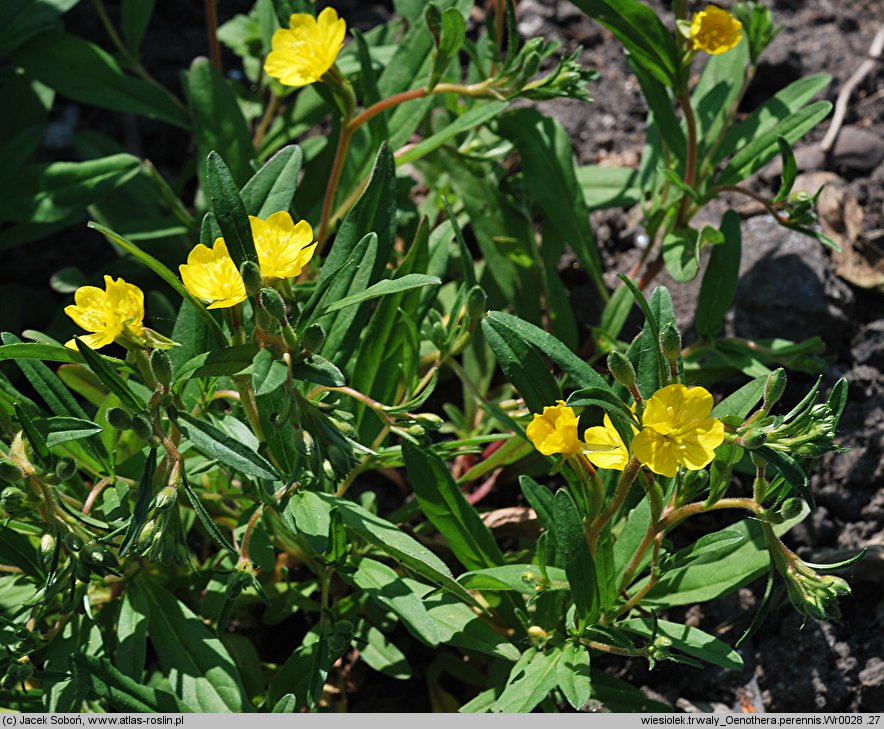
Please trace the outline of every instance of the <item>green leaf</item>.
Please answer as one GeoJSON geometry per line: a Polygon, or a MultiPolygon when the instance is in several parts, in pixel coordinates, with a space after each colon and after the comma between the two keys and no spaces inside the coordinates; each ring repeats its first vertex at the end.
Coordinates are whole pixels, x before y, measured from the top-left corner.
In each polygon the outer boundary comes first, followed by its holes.
{"type": "Polygon", "coordinates": [[[189,705],[174,695],[163,690],[143,685],[140,681],[134,680],[113,666],[107,659],[75,652],[70,658],[71,666],[77,681],[88,687],[102,702],[107,702],[108,707],[131,713],[190,713],[194,711],[189,705]]]}
{"type": "Polygon", "coordinates": [[[589,700],[591,693],[590,655],[586,647],[579,643],[567,643],[562,649],[562,657],[557,666],[557,681],[558,685],[571,707],[579,711],[589,700]]]}
{"type": "Polygon", "coordinates": [[[573,0],[574,4],[611,31],[640,66],[649,72],[660,82],[671,87],[676,80],[678,65],[678,52],[673,35],[650,8],[636,0],[573,0]]]}
{"type": "Polygon", "coordinates": [[[409,478],[422,511],[444,538],[457,559],[469,570],[474,570],[503,564],[505,560],[491,532],[457,485],[445,463],[433,453],[403,441],[402,450],[409,478]]]}
{"type": "Polygon", "coordinates": [[[710,414],[714,418],[722,418],[728,416],[747,417],[750,412],[762,398],[767,380],[767,375],[757,378],[743,386],[716,405],[710,414]]]}
{"type": "Polygon", "coordinates": [[[772,470],[781,475],[797,492],[808,504],[811,509],[815,509],[816,505],[812,491],[808,487],[808,480],[807,476],[799,465],[791,456],[786,453],[768,446],[763,446],[757,453],[765,460],[772,470]]]}
{"type": "Polygon", "coordinates": [[[118,234],[103,225],[90,221],[87,226],[96,230],[121,247],[139,262],[151,270],[193,306],[200,317],[213,333],[220,344],[227,345],[227,338],[218,322],[200,301],[187,290],[176,275],[169,270],[165,265],[118,234]]]}
{"type": "Polygon", "coordinates": [[[346,380],[343,374],[337,366],[323,357],[313,354],[303,360],[292,365],[291,370],[294,379],[331,387],[340,387],[346,385],[346,380]]]}
{"type": "Polygon", "coordinates": [[[31,0],[5,0],[0,6],[0,57],[7,57],[11,51],[42,31],[50,29],[62,14],[77,4],[80,0],[44,0],[38,3],[31,0]]]}
{"type": "Polygon", "coordinates": [[[288,145],[280,150],[263,165],[246,184],[241,191],[241,197],[248,213],[264,219],[277,211],[289,211],[297,185],[298,176],[301,168],[303,157],[300,147],[293,145],[288,145]]]}
{"type": "Polygon", "coordinates": [[[699,629],[664,620],[654,620],[650,618],[633,618],[617,622],[619,628],[644,637],[650,637],[654,631],[671,639],[673,648],[708,663],[730,670],[740,671],[743,667],[743,661],[739,654],[724,642],[699,629]]]}
{"type": "Polygon", "coordinates": [[[176,414],[176,422],[184,435],[193,443],[195,447],[209,457],[243,474],[262,479],[276,481],[280,478],[272,464],[259,454],[244,444],[211,425],[183,412],[176,414]]]}
{"type": "Polygon", "coordinates": [[[520,487],[525,497],[535,511],[539,522],[544,529],[549,530],[553,524],[554,518],[554,493],[547,487],[537,483],[534,479],[526,475],[519,476],[520,487]]]}
{"type": "Polygon", "coordinates": [[[128,49],[137,56],[155,7],[155,0],[122,0],[121,13],[121,25],[122,35],[128,49]]]}
{"type": "Polygon", "coordinates": [[[694,544],[679,551],[667,558],[665,564],[665,569],[674,569],[683,567],[701,557],[708,557],[723,551],[730,551],[745,541],[745,536],[739,532],[732,532],[725,530],[702,536],[694,544]]]}
{"type": "Polygon", "coordinates": [[[573,149],[569,135],[557,121],[543,116],[534,109],[519,109],[501,117],[499,124],[500,133],[513,141],[521,156],[525,183],[537,206],[544,211],[545,220],[573,250],[593,281],[603,301],[607,301],[609,294],[602,275],[603,271],[596,243],[589,225],[589,215],[582,188],[578,183],[573,149]]]}
{"type": "MultiPolygon", "coordinates": [[[[458,582],[470,590],[501,591],[513,591],[528,595],[535,594],[538,582],[541,578],[540,571],[536,565],[524,564],[508,564],[464,573],[458,577],[458,582]]],[[[544,590],[568,589],[567,576],[564,570],[555,567],[547,566],[544,571],[549,582],[544,581],[544,590]]]]}
{"type": "Polygon", "coordinates": [[[206,161],[206,186],[211,199],[214,213],[225,241],[235,262],[239,265],[245,260],[258,261],[257,255],[245,206],[239,192],[239,188],[227,164],[216,151],[210,151],[206,161]]]}
{"type": "Polygon", "coordinates": [[[145,667],[146,647],[149,619],[149,605],[143,592],[136,590],[128,590],[124,593],[116,626],[117,647],[114,655],[116,667],[126,676],[140,682],[145,667]]]}
{"type": "Polygon", "coordinates": [[[305,492],[305,498],[324,501],[328,506],[338,508],[346,527],[385,553],[416,573],[448,591],[470,605],[477,605],[476,601],[454,579],[445,563],[432,552],[388,521],[375,515],[352,502],[329,495],[313,492],[305,492]]]}
{"type": "Polygon", "coordinates": [[[210,632],[197,615],[162,587],[149,579],[140,576],[129,588],[143,591],[149,606],[149,634],[161,665],[175,691],[196,712],[212,713],[246,712],[253,711],[246,697],[235,663],[221,641],[210,632]]]}
{"type": "Polygon", "coordinates": [[[794,154],[791,146],[787,140],[782,137],[778,137],[777,140],[782,161],[782,169],[780,187],[778,192],[771,203],[778,203],[787,199],[794,185],[798,170],[794,154]]]}
{"type": "Polygon", "coordinates": [[[700,239],[698,231],[688,228],[677,230],[665,236],[662,245],[662,251],[666,269],[675,281],[683,283],[693,280],[699,271],[699,249],[700,239]]]}
{"type": "Polygon", "coordinates": [[[30,577],[41,580],[45,572],[38,562],[35,548],[27,537],[7,526],[0,524],[0,557],[3,563],[17,567],[30,577]]]}
{"type": "Polygon", "coordinates": [[[181,473],[182,485],[185,492],[200,521],[205,529],[216,545],[235,557],[237,557],[238,553],[229,542],[209,514],[199,497],[190,484],[183,469],[181,473]]]}
{"type": "Polygon", "coordinates": [[[778,139],[782,137],[789,144],[793,144],[811,130],[829,114],[833,105],[827,101],[818,101],[785,118],[771,129],[754,137],[747,145],[739,150],[730,160],[725,168],[715,180],[715,185],[730,185],[738,183],[757,171],[773,158],[779,149],[778,139]]]}
{"type": "Polygon", "coordinates": [[[412,671],[407,658],[397,646],[393,643],[380,630],[363,621],[357,629],[357,636],[361,642],[359,645],[360,657],[369,667],[386,675],[398,680],[406,680],[412,677],[412,671]]]}
{"type": "Polygon", "coordinates": [[[553,405],[561,396],[561,389],[537,349],[517,333],[491,316],[487,316],[481,323],[483,333],[500,366],[507,378],[519,392],[524,399],[529,411],[540,414],[545,406],[553,405]]]}
{"type": "Polygon", "coordinates": [[[487,123],[500,114],[508,107],[508,103],[503,101],[492,101],[475,106],[456,118],[437,132],[411,147],[395,158],[397,167],[407,164],[424,157],[441,147],[459,135],[487,123]]]}
{"type": "MultiPolygon", "coordinates": [[[[235,94],[221,74],[216,70],[207,57],[197,57],[184,77],[193,124],[193,134],[197,149],[197,170],[202,184],[207,185],[206,157],[213,151],[227,161],[232,178],[238,187],[246,184],[252,174],[250,161],[256,156],[250,133],[235,94]]],[[[217,215],[218,202],[214,200],[215,194],[210,187],[217,215]]],[[[234,242],[225,238],[230,246],[234,242]]]]}
{"type": "Polygon", "coordinates": [[[79,102],[126,113],[138,114],[186,129],[190,126],[186,113],[170,93],[142,79],[126,74],[112,56],[94,44],[72,35],[56,30],[49,30],[32,39],[13,53],[10,60],[24,67],[33,76],[62,95],[79,102]]]}
{"type": "Polygon", "coordinates": [[[51,448],[62,443],[85,438],[100,433],[103,427],[89,420],[65,416],[56,416],[36,421],[36,426],[45,438],[47,446],[51,448]]]}
{"type": "Polygon", "coordinates": [[[52,223],[69,220],[73,216],[83,215],[87,207],[133,178],[141,168],[140,159],[128,154],[116,154],[110,156],[83,162],[58,162],[28,166],[13,177],[0,183],[0,219],[13,222],[52,223]]]}
{"type": "Polygon", "coordinates": [[[424,604],[434,624],[434,628],[440,643],[471,652],[477,652],[511,661],[518,660],[519,650],[505,637],[499,633],[469,607],[448,593],[437,593],[424,598],[424,604]]]}
{"type": "Polygon", "coordinates": [[[593,668],[591,674],[592,698],[600,702],[606,711],[618,713],[653,712],[657,713],[673,711],[670,706],[648,698],[639,689],[601,669],[593,668]]]}
{"type": "Polygon", "coordinates": [[[703,276],[696,312],[695,321],[698,332],[704,339],[713,339],[720,330],[727,312],[730,307],[736,292],[739,276],[742,243],[739,214],[729,209],[724,215],[720,229],[724,237],[724,242],[713,247],[707,268],[703,276]]]}
{"type": "Polygon", "coordinates": [[[297,489],[292,495],[282,514],[284,522],[294,533],[299,534],[316,554],[323,554],[326,550],[328,545],[331,523],[331,506],[327,503],[316,498],[312,492],[297,489]]]}
{"type": "Polygon", "coordinates": [[[595,165],[585,165],[576,168],[576,179],[582,190],[585,204],[589,211],[615,207],[630,207],[638,203],[642,198],[643,193],[639,184],[639,173],[637,169],[621,167],[611,167],[595,165]]]}
{"type": "Polygon", "coordinates": [[[254,359],[254,370],[252,376],[253,386],[257,397],[269,394],[281,387],[288,377],[288,369],[282,361],[275,358],[272,352],[268,349],[262,349],[254,359]]]}
{"type": "Polygon", "coordinates": [[[334,312],[359,303],[384,296],[427,286],[439,286],[442,282],[438,277],[421,274],[408,274],[399,278],[383,280],[359,292],[338,300],[329,305],[322,311],[322,315],[334,312]]]}
{"type": "Polygon", "coordinates": [[[364,557],[352,560],[356,567],[354,572],[341,574],[345,580],[352,583],[361,591],[397,615],[413,635],[431,647],[436,647],[440,643],[433,623],[419,595],[415,594],[393,569],[378,561],[364,557]]]}
{"type": "Polygon", "coordinates": [[[153,498],[153,478],[156,467],[156,449],[151,449],[145,464],[141,477],[136,497],[136,502],[130,522],[120,547],[120,556],[128,553],[138,538],[149,513],[149,509],[153,498]]]}
{"type": "Polygon", "coordinates": [[[576,608],[580,632],[588,624],[594,621],[598,611],[598,591],[593,559],[589,552],[586,541],[583,524],[573,499],[566,490],[561,489],[555,494],[554,521],[551,530],[555,538],[557,548],[562,554],[573,600],[576,608]]]}
{"type": "Polygon", "coordinates": [[[506,686],[501,694],[489,709],[496,713],[529,713],[557,686],[558,674],[557,665],[562,657],[561,649],[552,649],[546,652],[539,652],[533,648],[529,648],[511,670],[506,686]]]}
{"type": "Polygon", "coordinates": [[[100,356],[83,341],[78,337],[73,338],[86,365],[101,381],[106,387],[118,397],[123,404],[136,412],[144,411],[145,403],[139,399],[122,378],[106,363],[104,359],[100,356]]]}

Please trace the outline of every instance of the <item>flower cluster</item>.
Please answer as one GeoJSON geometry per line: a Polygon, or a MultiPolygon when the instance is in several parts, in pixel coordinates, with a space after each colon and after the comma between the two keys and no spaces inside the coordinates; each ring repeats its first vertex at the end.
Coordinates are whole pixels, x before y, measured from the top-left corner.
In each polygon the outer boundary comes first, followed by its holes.
{"type": "Polygon", "coordinates": [[[304,13],[293,14],[290,19],[290,27],[277,30],[271,40],[272,49],[266,60],[264,67],[265,72],[285,86],[298,87],[316,83],[331,69],[342,47],[346,30],[346,22],[338,17],[337,12],[332,8],[325,8],[317,17],[304,13]]]}
{"type": "MultiPolygon", "coordinates": [[[[291,278],[299,275],[311,259],[316,248],[312,228],[307,222],[302,220],[295,224],[290,214],[282,210],[269,216],[266,220],[249,215],[250,226],[258,258],[261,276],[267,280],[291,278]]],[[[188,255],[187,263],[180,266],[179,270],[186,289],[195,296],[207,302],[210,308],[227,308],[237,305],[247,298],[246,287],[241,274],[229,253],[226,243],[223,238],[218,238],[211,249],[200,243],[188,255]]]]}
{"type": "MultiPolygon", "coordinates": [[[[635,435],[631,444],[631,455],[653,472],[666,477],[673,477],[681,466],[690,471],[703,469],[713,460],[716,448],[724,441],[724,424],[710,415],[713,405],[712,395],[702,387],[688,388],[680,384],[673,384],[660,389],[647,401],[641,420],[641,429],[633,428],[635,435]]],[[[585,429],[582,442],[578,436],[578,416],[561,400],[557,405],[544,408],[543,413],[534,415],[527,429],[527,437],[543,455],[562,454],[568,456],[585,455],[586,459],[599,468],[623,470],[630,459],[630,450],[606,413],[602,425],[585,429]]]]}

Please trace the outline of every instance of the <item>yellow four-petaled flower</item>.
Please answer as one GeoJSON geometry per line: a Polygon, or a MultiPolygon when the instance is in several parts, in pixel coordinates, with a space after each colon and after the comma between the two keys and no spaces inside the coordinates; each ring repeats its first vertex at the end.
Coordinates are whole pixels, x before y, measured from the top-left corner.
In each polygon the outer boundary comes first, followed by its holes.
{"type": "Polygon", "coordinates": [[[717,7],[709,5],[706,9],[695,14],[692,20],[690,28],[690,34],[694,50],[701,50],[713,55],[722,54],[736,47],[742,38],[742,23],[727,12],[717,7]]]}
{"type": "Polygon", "coordinates": [[[568,455],[575,455],[581,451],[581,444],[578,434],[578,418],[571,407],[566,406],[564,400],[559,400],[556,406],[544,407],[542,414],[534,414],[532,422],[527,426],[527,435],[529,439],[539,451],[545,455],[561,454],[568,455]]]}
{"type": "Polygon", "coordinates": [[[266,220],[253,216],[249,216],[251,230],[258,258],[262,276],[267,279],[282,279],[298,276],[304,267],[310,260],[316,248],[312,227],[304,219],[295,224],[289,212],[281,211],[272,214],[266,220]]]}
{"type": "MultiPolygon", "coordinates": [[[[127,283],[121,277],[115,281],[111,276],[104,275],[105,290],[92,286],[82,286],[75,291],[75,304],[67,306],[64,311],[78,326],[91,333],[81,337],[82,341],[93,349],[98,349],[107,345],[124,335],[128,331],[137,336],[143,335],[144,301],[143,292],[135,285],[127,283]]],[[[68,348],[76,349],[76,342],[72,339],[65,344],[68,348]]]]}
{"type": "Polygon", "coordinates": [[[200,243],[191,250],[186,263],[179,266],[180,275],[187,290],[195,296],[209,303],[209,309],[232,307],[245,300],[247,296],[245,285],[238,269],[228,251],[224,238],[217,238],[212,249],[200,243]]]}
{"type": "Polygon", "coordinates": [[[308,85],[320,80],[323,75],[331,69],[342,47],[346,30],[346,23],[333,8],[325,8],[316,19],[313,15],[302,13],[293,14],[290,19],[290,27],[277,30],[271,40],[272,49],[265,62],[264,69],[267,74],[277,79],[283,85],[297,87],[308,85]]]}

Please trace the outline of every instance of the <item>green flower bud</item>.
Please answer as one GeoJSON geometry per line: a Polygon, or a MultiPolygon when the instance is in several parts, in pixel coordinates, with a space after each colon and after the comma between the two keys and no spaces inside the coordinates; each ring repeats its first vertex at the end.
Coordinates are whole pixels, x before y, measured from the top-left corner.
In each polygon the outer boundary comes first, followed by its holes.
{"type": "Polygon", "coordinates": [[[136,436],[144,440],[148,440],[153,436],[153,432],[150,420],[147,415],[140,413],[134,416],[132,420],[132,429],[136,436]]]}
{"type": "Polygon", "coordinates": [[[7,486],[0,494],[0,507],[11,516],[17,516],[22,514],[28,509],[27,496],[22,490],[14,486],[7,486]]]}
{"type": "Polygon", "coordinates": [[[609,355],[607,361],[608,368],[616,382],[625,387],[630,389],[635,386],[636,378],[636,374],[632,364],[628,358],[619,351],[614,350],[609,355]]]}
{"type": "Polygon", "coordinates": [[[136,546],[136,550],[138,554],[145,554],[160,536],[159,528],[156,519],[153,519],[144,524],[139,534],[136,546]]]}
{"type": "Polygon", "coordinates": [[[10,666],[10,671],[6,674],[5,674],[0,682],[0,686],[5,690],[14,690],[19,682],[17,678],[13,673],[10,666]]]}
{"type": "Polygon", "coordinates": [[[110,407],[107,411],[105,416],[108,423],[115,429],[123,431],[132,429],[133,425],[132,415],[125,409],[118,407],[110,407]]]}
{"type": "Polygon", "coordinates": [[[784,501],[778,510],[778,516],[784,521],[796,518],[803,510],[803,501],[795,496],[784,501]]]}
{"type": "Polygon", "coordinates": [[[302,348],[301,340],[297,335],[292,327],[288,325],[282,327],[282,333],[284,342],[288,349],[294,352],[299,352],[302,348]]]}
{"type": "Polygon", "coordinates": [[[319,324],[313,324],[304,331],[302,347],[310,353],[317,352],[321,349],[325,341],[326,335],[324,328],[319,324]]]}
{"type": "Polygon", "coordinates": [[[260,291],[263,285],[263,279],[259,266],[256,262],[249,260],[245,260],[240,267],[240,271],[247,293],[251,296],[257,295],[260,291]]]}
{"type": "Polygon", "coordinates": [[[479,321],[484,315],[486,309],[487,299],[487,294],[481,286],[476,285],[470,289],[467,295],[466,304],[466,309],[467,315],[471,321],[479,321]]]}
{"type": "Polygon", "coordinates": [[[779,368],[770,373],[766,382],[764,392],[764,401],[763,408],[765,412],[769,412],[772,407],[782,396],[785,390],[787,383],[787,377],[784,368],[779,368]]]}
{"type": "Polygon", "coordinates": [[[548,638],[548,633],[542,627],[535,625],[531,625],[527,630],[528,635],[533,638],[544,639],[548,638]]]}
{"type": "Polygon", "coordinates": [[[747,449],[751,450],[759,448],[767,442],[768,436],[767,432],[765,430],[758,428],[750,429],[741,436],[740,440],[740,444],[747,449]]]}
{"type": "Polygon", "coordinates": [[[21,480],[25,477],[23,471],[15,464],[6,460],[0,460],[0,481],[12,482],[21,480]]]}
{"type": "Polygon", "coordinates": [[[413,424],[406,429],[407,433],[417,438],[420,438],[426,435],[426,429],[422,425],[418,424],[413,424]]]}
{"type": "Polygon", "coordinates": [[[78,535],[72,532],[67,532],[62,539],[64,545],[72,552],[79,552],[84,545],[83,539],[78,535]]]}
{"type": "Polygon", "coordinates": [[[436,322],[432,324],[430,331],[430,338],[432,343],[441,350],[445,349],[447,346],[448,334],[446,328],[442,322],[436,322]]]}
{"type": "Polygon", "coordinates": [[[440,429],[445,423],[444,419],[433,413],[420,413],[415,416],[416,423],[427,430],[432,430],[434,431],[440,429]]]}
{"type": "Polygon", "coordinates": [[[177,497],[177,487],[169,485],[162,489],[158,494],[156,498],[156,508],[162,510],[170,508],[176,503],[177,497]]]}
{"type": "Polygon", "coordinates": [[[296,436],[295,445],[300,454],[306,458],[310,458],[315,451],[315,441],[311,433],[303,429],[301,429],[296,431],[296,436]]]}
{"type": "Polygon", "coordinates": [[[661,350],[666,358],[670,362],[676,362],[681,353],[682,347],[681,335],[677,328],[670,322],[664,327],[660,333],[660,344],[661,350]]]}
{"type": "Polygon", "coordinates": [[[173,378],[173,369],[171,361],[168,354],[164,350],[156,349],[151,353],[150,360],[150,366],[155,378],[161,385],[168,386],[172,384],[173,378]]]}
{"type": "Polygon", "coordinates": [[[73,478],[77,471],[77,463],[75,459],[66,456],[60,458],[56,464],[55,469],[55,474],[59,481],[63,482],[73,478]]]}
{"type": "Polygon", "coordinates": [[[260,290],[260,304],[275,320],[282,322],[287,322],[286,304],[281,295],[275,290],[269,287],[265,287],[260,290]]]}
{"type": "Polygon", "coordinates": [[[52,562],[57,546],[57,539],[53,533],[45,533],[41,539],[38,554],[40,565],[47,569],[52,562]]]}
{"type": "Polygon", "coordinates": [[[322,462],[322,466],[323,472],[326,478],[332,481],[334,481],[336,477],[335,471],[332,464],[330,460],[324,459],[322,462]]]}

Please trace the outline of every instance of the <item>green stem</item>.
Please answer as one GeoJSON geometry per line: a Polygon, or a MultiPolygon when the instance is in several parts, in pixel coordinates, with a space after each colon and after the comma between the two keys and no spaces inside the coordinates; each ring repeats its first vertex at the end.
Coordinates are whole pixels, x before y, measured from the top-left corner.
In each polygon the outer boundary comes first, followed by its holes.
{"type": "Polygon", "coordinates": [[[624,469],[619,480],[611,502],[606,509],[602,512],[591,526],[594,540],[605,526],[615,515],[623,504],[627,497],[631,487],[635,480],[640,469],[640,465],[637,459],[633,457],[628,463],[624,469]]]}

